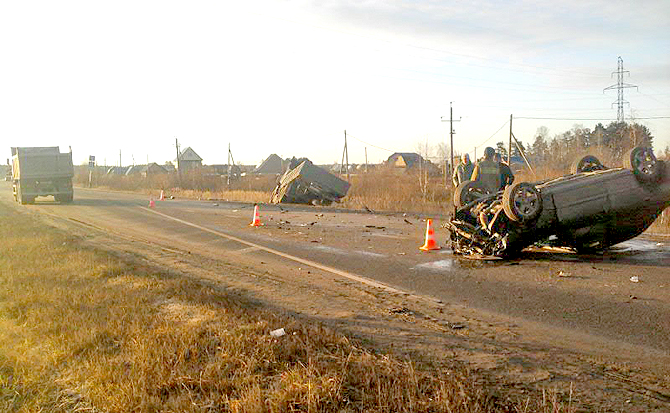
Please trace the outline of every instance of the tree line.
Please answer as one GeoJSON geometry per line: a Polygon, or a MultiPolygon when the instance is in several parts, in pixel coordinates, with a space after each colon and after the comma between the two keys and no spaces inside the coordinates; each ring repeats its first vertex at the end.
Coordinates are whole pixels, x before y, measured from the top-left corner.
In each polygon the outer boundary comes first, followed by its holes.
{"type": "MultiPolygon", "coordinates": [[[[526,145],[519,141],[519,145],[533,166],[542,166],[556,170],[566,170],[579,157],[588,153],[598,156],[605,165],[618,166],[622,163],[623,155],[630,149],[636,146],[653,146],[653,136],[647,127],[638,123],[618,122],[612,122],[606,126],[601,123],[596,124],[593,130],[577,125],[565,132],[550,137],[549,129],[544,126],[538,128],[532,144],[526,145]]],[[[503,142],[498,142],[495,149],[506,158],[507,150],[503,142]]],[[[670,153],[670,148],[666,147],[663,152],[655,151],[658,157],[668,157],[670,153]]],[[[517,145],[512,145],[512,157],[521,155],[517,145]]]]}

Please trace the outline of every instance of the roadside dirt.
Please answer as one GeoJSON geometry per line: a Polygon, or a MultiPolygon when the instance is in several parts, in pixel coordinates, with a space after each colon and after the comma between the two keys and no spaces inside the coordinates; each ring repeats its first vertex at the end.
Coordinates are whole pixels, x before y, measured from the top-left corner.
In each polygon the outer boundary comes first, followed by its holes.
{"type": "MultiPolygon", "coordinates": [[[[89,220],[64,219],[56,214],[43,215],[49,223],[71,233],[74,241],[85,246],[102,250],[143,266],[152,266],[202,280],[223,289],[237,291],[290,313],[336,327],[379,349],[432,362],[439,368],[466,367],[485,386],[494,390],[499,396],[523,403],[526,399],[557,398],[568,411],[662,412],[670,410],[670,358],[667,353],[552,327],[543,324],[475,310],[460,302],[442,302],[427,296],[385,290],[340,277],[329,272],[265,254],[250,254],[248,249],[221,255],[221,250],[211,243],[170,238],[169,234],[154,231],[151,236],[141,235],[144,229],[125,227],[117,222],[110,224],[114,229],[91,225],[89,220]]],[[[372,225],[369,215],[314,211],[285,213],[279,211],[265,216],[264,234],[312,243],[317,229],[328,229],[328,242],[318,241],[330,248],[345,247],[353,242],[349,224],[357,227],[364,246],[368,239],[379,240],[372,248],[359,247],[373,254],[379,248],[405,247],[407,236],[420,240],[425,226],[419,217],[395,216],[376,216],[372,225]],[[318,227],[309,224],[317,219],[321,220],[318,227]],[[380,237],[370,234],[383,231],[380,237]]],[[[547,282],[565,282],[565,290],[583,288],[576,277],[589,277],[581,265],[559,255],[553,259],[546,259],[517,277],[531,280],[551,274],[547,282]],[[557,277],[558,270],[570,275],[557,277]]],[[[462,263],[473,272],[490,270],[485,264],[474,262],[462,263]]],[[[600,268],[595,264],[591,272],[620,271],[627,276],[628,267],[600,268]]],[[[611,290],[598,283],[593,284],[603,294],[610,294],[611,290]]]]}

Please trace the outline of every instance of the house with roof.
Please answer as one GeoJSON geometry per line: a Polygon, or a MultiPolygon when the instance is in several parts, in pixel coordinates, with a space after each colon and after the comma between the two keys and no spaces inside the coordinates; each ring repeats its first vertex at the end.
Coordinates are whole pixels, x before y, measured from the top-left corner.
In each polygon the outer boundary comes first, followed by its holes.
{"type": "Polygon", "coordinates": [[[146,177],[147,177],[147,175],[151,176],[167,174],[168,172],[164,167],[156,163],[152,162],[142,168],[140,171],[141,176],[146,177]]]}
{"type": "Polygon", "coordinates": [[[203,167],[202,166],[202,159],[191,147],[187,147],[179,154],[179,158],[175,160],[178,170],[186,171],[203,167]]]}
{"type": "Polygon", "coordinates": [[[407,169],[417,167],[425,162],[422,156],[416,153],[397,153],[399,152],[393,154],[388,158],[387,163],[390,167],[407,169]]]}
{"type": "Polygon", "coordinates": [[[388,167],[389,167],[396,172],[423,171],[432,176],[436,176],[441,174],[441,169],[429,160],[425,159],[420,155],[416,153],[395,153],[389,157],[386,163],[388,167]]]}
{"type": "Polygon", "coordinates": [[[112,166],[107,169],[106,173],[112,175],[125,175],[129,167],[119,166],[112,166]]]}
{"type": "Polygon", "coordinates": [[[282,174],[288,164],[288,162],[284,160],[276,154],[270,154],[254,171],[254,173],[261,174],[282,174]]]}

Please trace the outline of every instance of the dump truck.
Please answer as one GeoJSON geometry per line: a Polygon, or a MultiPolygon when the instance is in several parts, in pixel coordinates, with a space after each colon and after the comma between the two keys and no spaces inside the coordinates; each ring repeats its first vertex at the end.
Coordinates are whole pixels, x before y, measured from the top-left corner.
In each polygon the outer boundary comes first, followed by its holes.
{"type": "Polygon", "coordinates": [[[312,164],[312,162],[305,158],[296,159],[292,159],[288,168],[280,179],[271,196],[270,202],[275,204],[280,203],[303,203],[317,205],[328,205],[333,202],[338,202],[341,198],[345,196],[350,186],[349,183],[319,167],[312,164]]]}
{"type": "Polygon", "coordinates": [[[61,153],[59,147],[12,147],[12,170],[13,194],[16,201],[25,204],[34,203],[37,196],[53,196],[56,202],[69,203],[73,201],[73,188],[72,181],[74,174],[71,151],[66,153],[61,153]]]}

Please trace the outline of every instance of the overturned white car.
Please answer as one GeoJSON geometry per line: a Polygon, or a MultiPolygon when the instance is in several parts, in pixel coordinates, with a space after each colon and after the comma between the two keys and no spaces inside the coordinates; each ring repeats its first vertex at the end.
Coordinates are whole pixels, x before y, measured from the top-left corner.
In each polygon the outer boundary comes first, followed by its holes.
{"type": "Polygon", "coordinates": [[[534,183],[518,182],[497,193],[487,194],[473,181],[464,182],[456,188],[454,196],[455,214],[447,224],[451,234],[451,246],[456,254],[509,257],[536,243],[551,239],[552,245],[571,247],[580,252],[601,250],[634,237],[645,231],[670,203],[670,171],[666,173],[666,163],[656,159],[650,147],[636,147],[629,151],[624,158],[624,168],[606,168],[595,156],[586,156],[577,163],[572,174],[549,180],[534,183]]]}

